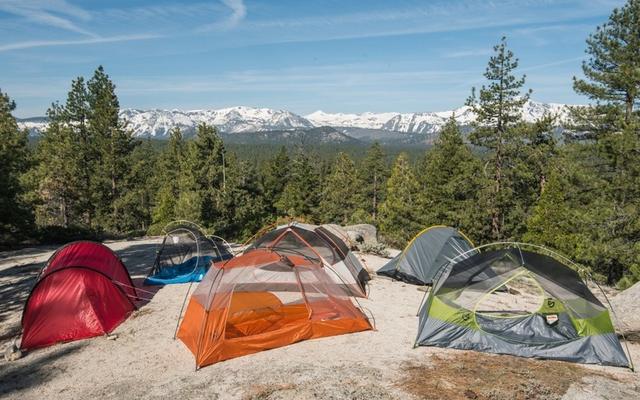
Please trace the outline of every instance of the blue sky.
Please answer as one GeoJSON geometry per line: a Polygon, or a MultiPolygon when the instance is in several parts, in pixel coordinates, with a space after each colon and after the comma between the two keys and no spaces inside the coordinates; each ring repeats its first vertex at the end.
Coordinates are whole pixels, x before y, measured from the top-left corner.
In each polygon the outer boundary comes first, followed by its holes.
{"type": "Polygon", "coordinates": [[[624,4],[624,0],[428,0],[365,1],[331,0],[321,1],[213,0],[203,1],[147,0],[87,1],[69,0],[0,0],[0,88],[18,102],[17,117],[42,115],[52,101],[65,99],[71,79],[77,76],[90,76],[97,65],[103,65],[116,84],[122,107],[184,109],[218,108],[236,105],[281,108],[304,114],[320,109],[328,112],[437,111],[461,106],[473,86],[482,84],[482,75],[493,46],[505,34],[520,63],[520,71],[527,74],[527,87],[534,89],[533,99],[546,102],[585,103],[571,88],[571,77],[579,73],[587,35],[606,20],[613,8],[624,4]]]}

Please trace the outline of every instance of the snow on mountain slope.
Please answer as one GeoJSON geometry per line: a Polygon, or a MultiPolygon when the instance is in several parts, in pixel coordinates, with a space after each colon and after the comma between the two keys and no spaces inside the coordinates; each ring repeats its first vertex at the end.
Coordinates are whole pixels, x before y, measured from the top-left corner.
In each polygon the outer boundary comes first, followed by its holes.
{"type": "Polygon", "coordinates": [[[216,110],[194,110],[190,111],[170,110],[145,110],[125,109],[121,111],[120,117],[128,121],[130,127],[137,136],[146,136],[159,137],[166,136],[171,128],[178,127],[185,132],[194,132],[198,124],[205,123],[216,126],[222,132],[229,133],[254,132],[303,128],[312,128],[313,126],[309,121],[288,111],[240,106],[216,110]]]}
{"type": "Polygon", "coordinates": [[[330,113],[325,113],[319,110],[304,117],[317,126],[339,126],[363,128],[374,129],[379,129],[389,120],[400,113],[389,112],[387,113],[373,113],[367,112],[360,114],[330,113]]]}
{"type": "MultiPolygon", "coordinates": [[[[223,133],[230,134],[252,132],[287,131],[327,126],[337,128],[350,128],[383,132],[433,135],[437,133],[451,116],[455,114],[457,122],[464,127],[475,120],[475,115],[469,107],[464,106],[455,110],[438,112],[398,113],[397,112],[352,114],[342,113],[328,113],[317,111],[304,117],[285,110],[278,110],[238,106],[214,110],[194,110],[188,111],[151,109],[153,110],[124,109],[120,111],[120,118],[128,122],[128,127],[139,137],[148,137],[165,138],[173,127],[179,127],[185,136],[194,134],[198,125],[204,123],[215,126],[223,133]]],[[[557,114],[561,122],[569,120],[567,105],[529,101],[523,106],[522,115],[525,121],[533,122],[547,113],[557,114]]],[[[29,130],[33,136],[43,132],[47,125],[46,117],[37,117],[18,120],[20,126],[29,130]]]]}
{"type": "MultiPolygon", "coordinates": [[[[439,112],[399,113],[367,113],[357,114],[327,113],[320,111],[315,112],[305,117],[316,126],[350,127],[355,128],[378,129],[407,133],[432,134],[438,132],[450,117],[454,114],[459,125],[468,125],[475,120],[475,115],[470,107],[464,106],[455,110],[439,112]]],[[[560,122],[568,120],[568,110],[567,105],[551,103],[540,103],[529,100],[523,107],[521,111],[523,119],[528,122],[533,122],[547,113],[558,115],[560,122]]]]}

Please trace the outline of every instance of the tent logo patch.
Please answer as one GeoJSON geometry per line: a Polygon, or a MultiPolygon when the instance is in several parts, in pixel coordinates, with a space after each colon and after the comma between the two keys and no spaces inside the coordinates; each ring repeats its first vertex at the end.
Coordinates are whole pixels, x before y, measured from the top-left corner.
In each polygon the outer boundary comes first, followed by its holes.
{"type": "Polygon", "coordinates": [[[545,314],[546,323],[551,326],[556,325],[559,319],[559,318],[558,314],[547,314],[546,316],[545,314]]]}

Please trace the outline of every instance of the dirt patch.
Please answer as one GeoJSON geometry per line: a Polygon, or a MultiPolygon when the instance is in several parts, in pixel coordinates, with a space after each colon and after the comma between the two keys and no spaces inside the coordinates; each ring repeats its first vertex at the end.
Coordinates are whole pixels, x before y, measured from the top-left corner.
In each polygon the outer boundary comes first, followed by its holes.
{"type": "Polygon", "coordinates": [[[575,364],[557,361],[544,361],[508,356],[459,351],[454,355],[447,357],[437,355],[424,363],[408,363],[402,369],[404,377],[398,384],[400,388],[422,399],[467,399],[490,400],[515,399],[519,400],[560,399],[568,390],[570,386],[588,376],[597,376],[613,380],[617,380],[609,374],[585,368],[575,364]]]}
{"type": "Polygon", "coordinates": [[[247,392],[243,397],[243,400],[263,400],[272,399],[275,394],[279,392],[287,392],[295,390],[296,386],[292,384],[265,384],[260,385],[255,385],[249,388],[247,392]]]}
{"type": "Polygon", "coordinates": [[[139,309],[135,311],[132,313],[130,318],[133,319],[138,318],[145,315],[151,314],[153,311],[153,310],[149,308],[145,308],[143,309],[139,309]]]}

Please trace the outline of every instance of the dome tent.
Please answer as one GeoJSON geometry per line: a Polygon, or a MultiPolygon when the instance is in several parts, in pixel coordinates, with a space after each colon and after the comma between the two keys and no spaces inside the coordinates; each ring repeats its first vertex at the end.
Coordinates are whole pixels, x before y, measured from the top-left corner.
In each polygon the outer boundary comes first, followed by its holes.
{"type": "Polygon", "coordinates": [[[617,366],[632,367],[615,333],[608,310],[592,293],[576,271],[568,266],[569,260],[539,246],[516,243],[502,243],[483,246],[509,246],[474,254],[468,258],[453,262],[443,268],[426,302],[421,309],[416,345],[436,346],[520,356],[617,366]]]}
{"type": "Polygon", "coordinates": [[[193,282],[199,282],[206,273],[212,263],[228,259],[233,256],[226,241],[220,238],[206,235],[204,229],[194,223],[180,220],[171,223],[164,228],[165,235],[157,253],[156,259],[145,281],[145,285],[160,285],[193,282]]]}
{"type": "Polygon", "coordinates": [[[318,261],[302,254],[282,253],[276,249],[257,248],[248,250],[244,253],[228,261],[220,263],[210,270],[191,296],[184,318],[180,324],[177,337],[181,339],[194,355],[198,368],[225,360],[310,339],[373,329],[367,318],[351,301],[348,291],[329,276],[325,267],[318,261]]]}
{"type": "Polygon", "coordinates": [[[68,243],[54,253],[39,274],[26,302],[22,317],[22,332],[21,349],[39,348],[57,343],[93,337],[109,333],[128,317],[136,308],[133,301],[137,299],[137,293],[125,266],[113,251],[102,244],[88,241],[68,243]]]}
{"type": "Polygon", "coordinates": [[[403,251],[378,270],[376,274],[386,276],[409,283],[419,285],[431,284],[438,269],[449,261],[463,254],[470,256],[467,252],[473,248],[473,244],[465,235],[453,228],[445,226],[432,226],[418,233],[407,245],[403,251]]]}
{"type": "Polygon", "coordinates": [[[352,296],[359,297],[366,297],[366,285],[371,278],[368,272],[353,253],[347,243],[347,238],[340,237],[336,230],[330,226],[320,226],[293,222],[286,225],[281,225],[257,238],[248,248],[248,250],[260,248],[277,250],[279,253],[301,255],[321,262],[326,268],[330,276],[338,283],[346,287],[352,296]]]}

